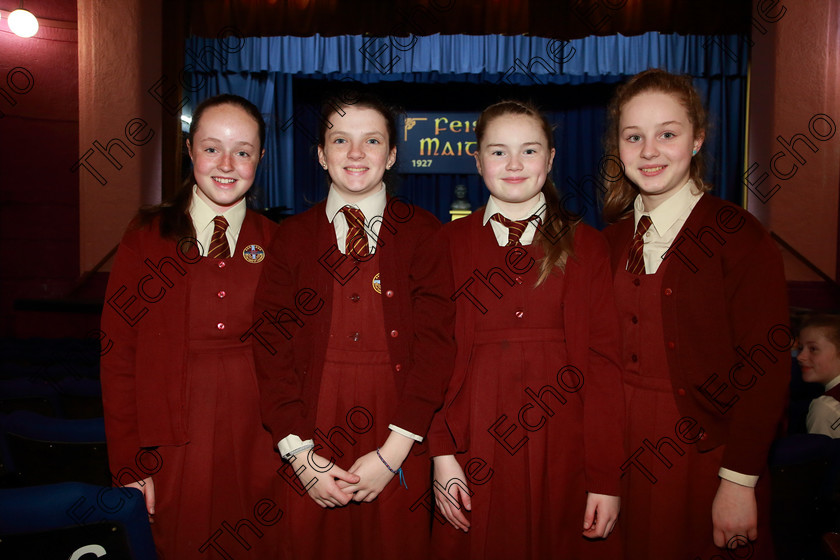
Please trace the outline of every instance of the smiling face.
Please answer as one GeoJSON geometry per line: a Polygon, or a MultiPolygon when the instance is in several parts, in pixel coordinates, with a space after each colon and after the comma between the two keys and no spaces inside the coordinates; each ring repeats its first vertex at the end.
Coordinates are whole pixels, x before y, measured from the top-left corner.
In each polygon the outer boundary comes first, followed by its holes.
{"type": "Polygon", "coordinates": [[[618,146],[620,158],[624,166],[626,176],[638,187],[646,210],[651,211],[678,191],[689,180],[692,151],[700,149],[704,138],[704,131],[694,131],[687,111],[677,96],[657,91],[645,91],[630,99],[622,108],[620,113],[618,146]]]}
{"type": "Polygon", "coordinates": [[[334,112],[328,118],[333,127],[326,131],[323,145],[318,146],[318,156],[320,164],[328,171],[333,186],[347,203],[356,203],[377,190],[386,170],[392,166],[396,158],[396,146],[389,148],[390,141],[385,117],[377,110],[365,107],[345,106],[343,117],[334,112]]]}
{"type": "Polygon", "coordinates": [[[477,168],[490,192],[497,200],[502,210],[513,219],[524,218],[526,213],[531,210],[536,201],[550,171],[555,151],[551,148],[540,123],[533,116],[512,114],[503,114],[490,121],[484,130],[479,149],[475,155],[477,168]]]}
{"type": "Polygon", "coordinates": [[[804,381],[826,384],[840,374],[840,354],[836,345],[827,338],[827,329],[819,327],[807,327],[802,330],[799,339],[799,352],[797,359],[802,370],[802,377],[804,381]]]}
{"type": "Polygon", "coordinates": [[[193,163],[193,170],[198,189],[196,194],[220,215],[242,199],[253,184],[258,164],[264,152],[260,145],[258,123],[244,109],[232,104],[223,104],[209,107],[201,114],[200,121],[194,132],[192,142],[187,139],[187,147],[193,163]]]}

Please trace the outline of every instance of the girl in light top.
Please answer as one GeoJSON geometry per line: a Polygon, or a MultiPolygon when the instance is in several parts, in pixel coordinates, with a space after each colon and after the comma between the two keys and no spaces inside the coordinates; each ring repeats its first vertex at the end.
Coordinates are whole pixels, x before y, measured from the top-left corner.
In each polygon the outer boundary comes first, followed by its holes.
{"type": "Polygon", "coordinates": [[[121,241],[107,289],[101,327],[113,344],[101,359],[104,412],[110,465],[116,484],[135,487],[143,491],[159,556],[166,559],[198,559],[220,554],[237,559],[273,558],[278,552],[276,524],[282,516],[275,500],[278,468],[282,465],[258,412],[259,398],[251,346],[240,341],[240,336],[251,324],[254,295],[261,271],[275,257],[265,250],[277,229],[277,225],[246,208],[246,198],[263,154],[265,126],[258,108],[242,97],[225,94],[206,99],[194,111],[186,145],[193,164],[192,176],[170,202],[142,211],[121,241]],[[222,528],[224,523],[236,524],[241,518],[251,525],[241,531],[247,547],[222,528]]]}
{"type": "Polygon", "coordinates": [[[621,558],[620,539],[601,540],[610,535],[619,513],[619,466],[623,457],[623,400],[619,359],[619,330],[612,292],[607,246],[600,233],[563,215],[550,174],[554,153],[552,128],[532,105],[507,100],[484,109],[476,124],[476,166],[491,194],[486,206],[444,227],[455,277],[457,359],[443,409],[436,416],[430,436],[438,510],[452,526],[436,524],[432,535],[436,557],[465,559],[516,558],[621,558]]]}
{"type": "Polygon", "coordinates": [[[661,70],[647,70],[619,87],[608,109],[607,153],[614,164],[604,175],[619,179],[607,183],[604,217],[611,225],[604,232],[611,247],[615,292],[623,333],[622,355],[628,418],[627,460],[622,466],[624,487],[623,531],[628,558],[706,559],[720,553],[719,547],[747,547],[739,553],[755,558],[773,558],[769,524],[768,451],[785,405],[791,344],[785,282],[780,252],[758,221],[741,208],[712,196],[702,177],[702,150],[707,126],[706,113],[689,77],[674,75],[661,70]]]}
{"type": "Polygon", "coordinates": [[[840,438],[840,317],[833,315],[816,315],[806,319],[801,326],[797,359],[801,368],[804,381],[824,384],[826,394],[811,401],[806,422],[808,433],[823,434],[835,438],[840,438]]]}
{"type": "Polygon", "coordinates": [[[435,410],[440,407],[454,358],[452,284],[447,248],[438,239],[439,222],[431,214],[387,193],[384,178],[396,159],[395,115],[377,98],[366,94],[330,100],[323,108],[317,158],[331,179],[327,199],[301,214],[285,220],[271,250],[279,255],[262,276],[256,303],[254,337],[264,419],[289,466],[283,471],[286,495],[283,541],[292,558],[333,558],[427,559],[430,538],[430,508],[413,506],[430,488],[430,465],[423,441],[435,410]]]}

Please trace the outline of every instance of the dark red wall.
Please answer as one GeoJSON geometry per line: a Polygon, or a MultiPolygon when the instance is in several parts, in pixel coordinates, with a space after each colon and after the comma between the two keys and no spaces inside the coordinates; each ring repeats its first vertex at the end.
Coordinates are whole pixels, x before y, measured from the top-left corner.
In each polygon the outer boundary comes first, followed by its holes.
{"type": "MultiPolygon", "coordinates": [[[[9,336],[17,332],[13,301],[23,298],[55,298],[67,295],[79,275],[79,192],[78,175],[69,170],[78,157],[78,136],[79,132],[77,38],[77,30],[42,26],[35,37],[24,39],[13,34],[8,28],[7,17],[0,21],[0,109],[0,259],[0,336],[9,336]]],[[[25,7],[37,16],[72,22],[77,20],[76,2],[64,0],[27,0],[25,7]]],[[[0,9],[9,11],[18,7],[18,1],[0,1],[0,9]]],[[[44,327],[43,336],[51,336],[50,329],[56,322],[36,321],[44,327]]],[[[19,333],[28,336],[39,333],[19,333]]]]}

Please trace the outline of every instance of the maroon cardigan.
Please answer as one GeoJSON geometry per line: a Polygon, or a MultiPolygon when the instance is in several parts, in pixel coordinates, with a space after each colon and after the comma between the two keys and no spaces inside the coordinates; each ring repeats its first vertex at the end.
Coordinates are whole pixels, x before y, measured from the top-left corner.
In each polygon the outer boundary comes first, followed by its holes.
{"type": "MultiPolygon", "coordinates": [[[[670,259],[662,280],[662,317],[665,346],[675,399],[681,414],[696,419],[706,435],[696,443],[702,452],[726,444],[721,467],[749,475],[760,475],[765,467],[769,449],[785,406],[790,372],[790,333],[786,286],[781,256],[770,236],[753,216],[741,208],[705,193],[693,210],[665,258],[670,259]],[[757,372],[751,364],[760,368],[764,373],[757,372]]],[[[634,231],[633,219],[625,218],[603,230],[611,246],[613,270],[624,267],[634,231]]],[[[651,438],[664,436],[673,434],[651,434],[651,438]]]]}
{"type": "MultiPolygon", "coordinates": [[[[104,333],[103,347],[113,341],[112,347],[101,357],[101,375],[109,458],[112,471],[116,477],[124,468],[137,473],[140,466],[135,458],[142,448],[166,445],[184,445],[188,440],[186,429],[186,338],[189,317],[190,269],[200,258],[194,240],[186,238],[179,243],[161,238],[158,217],[151,224],[138,228],[130,227],[121,241],[109,279],[101,322],[104,333]]],[[[265,248],[277,229],[277,225],[256,213],[247,211],[233,258],[242,258],[241,249],[246,244],[258,244],[265,248]]],[[[241,281],[243,285],[257,286],[260,268],[273,261],[268,251],[263,262],[246,268],[244,272],[255,276],[241,281]]]]}
{"type": "MultiPolygon", "coordinates": [[[[584,449],[569,451],[583,454],[588,491],[612,495],[619,495],[619,468],[624,456],[624,400],[620,361],[620,330],[612,287],[608,248],[601,234],[584,223],[576,227],[573,247],[575,255],[567,260],[563,293],[558,295],[563,301],[567,362],[580,370],[585,380],[582,390],[574,394],[584,402],[584,449]]],[[[455,415],[449,406],[459,394],[464,383],[474,337],[476,314],[468,311],[456,317],[456,338],[459,348],[454,372],[446,394],[446,404],[436,416],[429,434],[429,443],[432,456],[469,452],[469,418],[455,415]]],[[[483,231],[482,221],[484,211],[482,207],[469,216],[445,225],[443,231],[450,244],[456,281],[460,283],[473,274],[474,265],[465,256],[476,250],[483,231]]],[[[472,306],[462,296],[461,305],[472,306]]]]}
{"type": "MultiPolygon", "coordinates": [[[[309,210],[284,221],[268,252],[278,255],[264,270],[255,300],[254,325],[246,335],[253,339],[255,358],[261,395],[263,420],[277,442],[291,433],[307,440],[314,437],[317,402],[331,322],[333,286],[355,273],[354,260],[338,252],[334,228],[326,216],[324,201],[309,210]]],[[[455,349],[453,334],[454,306],[449,298],[453,284],[447,246],[439,235],[440,223],[433,215],[398,198],[389,198],[377,242],[384,318],[383,332],[387,339],[392,368],[400,400],[393,418],[384,420],[417,435],[425,436],[434,413],[442,404],[444,389],[452,371],[455,349]]]]}

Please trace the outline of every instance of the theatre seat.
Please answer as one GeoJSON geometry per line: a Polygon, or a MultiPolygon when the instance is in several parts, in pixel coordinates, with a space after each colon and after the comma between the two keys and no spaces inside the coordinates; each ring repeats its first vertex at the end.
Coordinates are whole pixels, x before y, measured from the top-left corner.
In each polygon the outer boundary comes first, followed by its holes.
{"type": "Polygon", "coordinates": [[[47,416],[61,416],[61,406],[56,384],[30,378],[11,378],[9,379],[0,379],[0,414],[6,414],[21,410],[31,411],[47,416]]]}
{"type": "Polygon", "coordinates": [[[24,485],[50,484],[60,482],[84,482],[106,486],[110,484],[103,418],[75,420],[51,418],[25,411],[19,411],[8,415],[0,420],[8,450],[17,477],[24,485]]]}
{"type": "Polygon", "coordinates": [[[0,558],[5,560],[58,559],[86,560],[99,557],[110,560],[154,560],[156,556],[143,498],[138,490],[131,488],[114,488],[78,483],[63,483],[50,485],[0,490],[0,558]]]}

